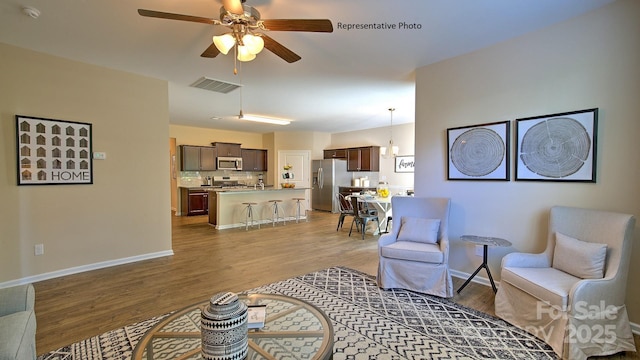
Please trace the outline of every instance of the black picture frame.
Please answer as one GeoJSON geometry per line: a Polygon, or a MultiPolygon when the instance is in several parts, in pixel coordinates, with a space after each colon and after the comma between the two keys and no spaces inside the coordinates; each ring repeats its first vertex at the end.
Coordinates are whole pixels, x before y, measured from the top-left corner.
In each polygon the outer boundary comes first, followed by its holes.
{"type": "Polygon", "coordinates": [[[516,140],[515,181],[546,181],[569,182],[596,182],[597,129],[598,117],[598,108],[589,109],[516,119],[516,140]]]}
{"type": "Polygon", "coordinates": [[[415,170],[415,159],[414,155],[403,155],[401,156],[399,155],[395,157],[394,166],[394,173],[413,173],[415,170]]]}
{"type": "Polygon", "coordinates": [[[501,121],[489,123],[451,128],[447,129],[447,180],[475,180],[510,181],[510,121],[501,121]]]}
{"type": "Polygon", "coordinates": [[[88,123],[16,115],[16,124],[17,185],[49,185],[72,184],[93,184],[93,178],[92,125],[88,123]]]}

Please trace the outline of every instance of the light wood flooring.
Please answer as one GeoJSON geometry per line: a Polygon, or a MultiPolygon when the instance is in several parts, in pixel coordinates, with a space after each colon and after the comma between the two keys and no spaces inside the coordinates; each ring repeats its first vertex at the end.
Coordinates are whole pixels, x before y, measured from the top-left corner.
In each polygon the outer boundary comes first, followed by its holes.
{"type": "MultiPolygon", "coordinates": [[[[358,233],[348,237],[350,218],[343,229],[336,231],[338,215],[321,212],[309,212],[309,221],[275,226],[268,225],[247,231],[243,229],[216,230],[207,224],[207,216],[185,217],[172,216],[172,238],[174,255],[166,257],[72,275],[36,283],[37,352],[41,354],[103,332],[169,312],[206,299],[220,291],[240,291],[333,266],[343,265],[375,276],[377,265],[377,237],[367,233],[363,241],[358,233]]],[[[494,295],[490,287],[472,283],[452,299],[459,303],[493,315],[494,295]]],[[[613,355],[605,359],[639,359],[636,354],[613,355]]],[[[463,279],[453,278],[456,290],[462,283],[463,279]]]]}

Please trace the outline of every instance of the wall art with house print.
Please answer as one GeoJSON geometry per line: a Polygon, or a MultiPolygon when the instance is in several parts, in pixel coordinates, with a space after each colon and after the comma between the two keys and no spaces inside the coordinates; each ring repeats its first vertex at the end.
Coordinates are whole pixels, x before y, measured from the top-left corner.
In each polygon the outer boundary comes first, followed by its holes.
{"type": "Polygon", "coordinates": [[[447,167],[448,175],[448,180],[501,180],[508,181],[510,176],[509,166],[510,140],[510,121],[504,121],[477,125],[452,128],[447,129],[448,161],[447,167]]]}
{"type": "Polygon", "coordinates": [[[590,109],[526,118],[516,119],[516,129],[517,151],[515,180],[530,180],[588,182],[596,182],[596,144],[598,109],[590,109]]]}
{"type": "Polygon", "coordinates": [[[92,157],[92,124],[16,115],[17,175],[17,185],[81,184],[93,184],[92,157]]]}

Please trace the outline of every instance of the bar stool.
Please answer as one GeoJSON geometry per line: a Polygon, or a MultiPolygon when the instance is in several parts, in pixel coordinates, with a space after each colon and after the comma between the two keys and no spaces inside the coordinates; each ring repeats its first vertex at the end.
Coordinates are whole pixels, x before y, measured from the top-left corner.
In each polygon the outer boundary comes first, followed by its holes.
{"type": "MultiPolygon", "coordinates": [[[[301,213],[301,208],[302,204],[301,201],[305,201],[307,199],[298,197],[296,198],[292,198],[292,200],[296,201],[296,223],[299,223],[299,221],[301,213]]],[[[306,209],[305,211],[305,216],[306,214],[306,209]]]]}
{"type": "Polygon", "coordinates": [[[276,221],[277,222],[279,218],[283,220],[283,225],[286,225],[286,218],[283,216],[285,212],[281,204],[282,200],[276,199],[272,200],[268,200],[269,203],[272,203],[272,226],[276,227],[275,226],[276,221]],[[282,215],[279,214],[282,213],[282,215]]]}
{"type": "MultiPolygon", "coordinates": [[[[249,219],[251,219],[251,226],[253,227],[254,220],[253,211],[253,207],[257,205],[257,203],[253,202],[244,202],[241,204],[246,205],[245,209],[246,211],[245,226],[245,230],[248,230],[249,226],[249,219]]],[[[260,228],[260,224],[261,223],[257,222],[258,229],[260,228]]]]}

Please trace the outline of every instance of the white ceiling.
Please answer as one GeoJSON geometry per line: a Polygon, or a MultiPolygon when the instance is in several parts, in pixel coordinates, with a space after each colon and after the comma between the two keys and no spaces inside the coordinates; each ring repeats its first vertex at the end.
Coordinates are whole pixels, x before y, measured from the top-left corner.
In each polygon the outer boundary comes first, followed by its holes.
{"type": "Polygon", "coordinates": [[[607,4],[614,0],[377,0],[248,0],[246,4],[256,7],[265,19],[297,18],[301,19],[326,18],[333,22],[334,33],[270,32],[270,36],[302,57],[300,61],[289,64],[265,49],[254,61],[241,64],[239,76],[233,74],[233,55],[220,55],[213,59],[199,57],[210,44],[212,35],[224,32],[225,28],[197,23],[142,17],[137,14],[137,8],[214,18],[218,19],[221,2],[216,0],[0,0],[0,42],[80,61],[167,80],[169,84],[170,123],[175,124],[253,132],[292,131],[340,132],[388,126],[390,118],[388,108],[395,107],[394,124],[414,122],[414,69],[466,53],[566,20],[607,4]],[[242,89],[223,94],[189,87],[202,76],[243,85],[242,89]],[[293,119],[289,126],[263,125],[237,120],[241,99],[244,112],[293,119]],[[418,24],[421,29],[351,30],[341,29],[338,24],[369,23],[402,24],[418,24]],[[42,13],[34,20],[21,12],[24,5],[34,6],[42,13]]]}

